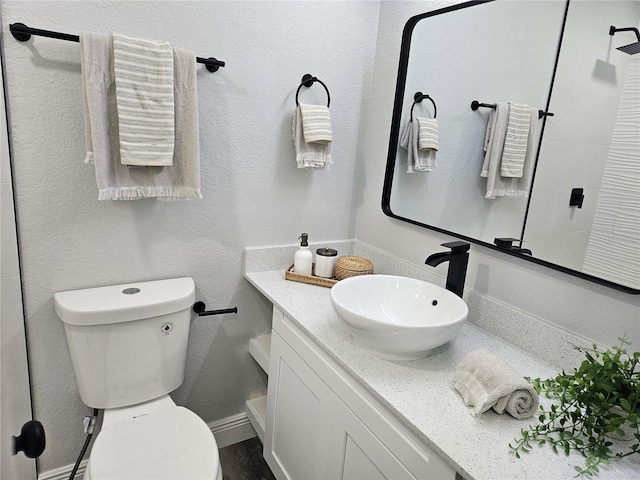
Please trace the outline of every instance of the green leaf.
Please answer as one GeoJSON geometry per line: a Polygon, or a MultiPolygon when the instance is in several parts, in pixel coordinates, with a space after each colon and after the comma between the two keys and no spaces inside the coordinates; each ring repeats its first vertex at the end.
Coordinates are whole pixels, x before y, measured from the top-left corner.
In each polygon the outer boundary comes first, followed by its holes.
{"type": "Polygon", "coordinates": [[[631,405],[627,399],[623,398],[621,398],[620,401],[620,406],[623,410],[627,412],[631,412],[632,410],[632,409],[631,405]]]}

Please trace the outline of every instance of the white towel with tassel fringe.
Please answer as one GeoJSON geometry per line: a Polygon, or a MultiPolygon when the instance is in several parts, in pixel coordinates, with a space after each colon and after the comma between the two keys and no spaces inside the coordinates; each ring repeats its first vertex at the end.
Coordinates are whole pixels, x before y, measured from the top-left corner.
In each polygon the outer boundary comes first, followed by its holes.
{"type": "Polygon", "coordinates": [[[330,166],[333,162],[331,151],[332,142],[318,143],[306,143],[303,131],[303,118],[300,104],[295,110],[293,115],[292,130],[292,135],[295,148],[297,167],[311,169],[330,169],[330,166]]]}
{"type": "Polygon", "coordinates": [[[175,138],[173,167],[129,167],[121,163],[114,81],[112,70],[113,53],[111,36],[87,32],[80,34],[84,113],[85,119],[85,136],[87,151],[86,163],[94,163],[100,200],[128,200],[154,197],[167,201],[202,198],[200,187],[199,136],[195,53],[173,48],[175,116],[175,138]]]}
{"type": "Polygon", "coordinates": [[[506,412],[517,419],[525,419],[534,415],[538,409],[539,397],[532,385],[514,371],[501,359],[485,349],[477,349],[463,359],[455,373],[453,383],[457,391],[461,394],[465,404],[472,407],[472,415],[477,416],[492,408],[498,415],[506,412]]]}
{"type": "Polygon", "coordinates": [[[418,145],[419,131],[420,127],[418,121],[408,121],[401,133],[400,140],[400,146],[407,150],[407,169],[406,173],[427,172],[431,172],[436,165],[436,150],[432,149],[424,150],[420,150],[418,145]]]}

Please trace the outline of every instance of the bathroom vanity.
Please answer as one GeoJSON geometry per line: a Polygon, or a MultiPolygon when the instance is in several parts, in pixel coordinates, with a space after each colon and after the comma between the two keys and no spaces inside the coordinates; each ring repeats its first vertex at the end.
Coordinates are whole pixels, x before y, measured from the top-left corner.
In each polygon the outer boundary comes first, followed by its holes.
{"type": "MultiPolygon", "coordinates": [[[[502,358],[521,374],[533,377],[552,377],[560,370],[482,330],[472,323],[474,311],[470,308],[470,321],[455,338],[424,359],[406,362],[384,360],[354,345],[347,329],[332,309],[329,288],[284,280],[284,268],[272,269],[264,265],[254,270],[245,257],[245,278],[274,305],[271,335],[260,339],[269,352],[267,361],[268,389],[266,399],[257,400],[266,404],[266,412],[262,412],[264,456],[276,477],[281,480],[307,478],[321,479],[356,478],[379,479],[499,479],[566,479],[575,476],[574,466],[584,462],[579,455],[555,455],[549,447],[534,447],[531,453],[519,459],[509,453],[509,445],[523,428],[538,421],[535,417],[522,421],[490,411],[474,418],[450,383],[456,367],[465,356],[477,348],[487,348],[502,358]]],[[[640,467],[638,459],[611,463],[602,474],[603,479],[633,479],[640,467]]],[[[377,273],[403,273],[384,271],[383,260],[375,259],[377,273]]],[[[278,262],[271,250],[271,260],[278,262]]]]}

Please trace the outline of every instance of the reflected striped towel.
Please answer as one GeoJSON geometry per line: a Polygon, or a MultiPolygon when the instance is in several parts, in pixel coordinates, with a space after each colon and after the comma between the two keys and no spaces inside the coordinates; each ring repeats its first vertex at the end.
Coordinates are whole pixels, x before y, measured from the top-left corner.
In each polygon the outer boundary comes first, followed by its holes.
{"type": "Polygon", "coordinates": [[[302,119],[304,139],[306,143],[327,143],[332,142],[332,126],[330,113],[328,107],[321,105],[312,105],[300,104],[300,108],[302,119]]]}
{"type": "Polygon", "coordinates": [[[531,107],[522,104],[510,103],[507,128],[501,162],[500,177],[521,178],[523,175],[524,166],[527,151],[529,131],[531,123],[531,107]]]}
{"type": "Polygon", "coordinates": [[[418,145],[419,150],[438,150],[438,124],[436,118],[415,117],[419,124],[418,145]]]}
{"type": "Polygon", "coordinates": [[[170,166],[173,162],[175,132],[174,127],[173,50],[169,43],[152,41],[113,34],[113,58],[118,116],[121,163],[126,165],[145,166],[170,166]]]}

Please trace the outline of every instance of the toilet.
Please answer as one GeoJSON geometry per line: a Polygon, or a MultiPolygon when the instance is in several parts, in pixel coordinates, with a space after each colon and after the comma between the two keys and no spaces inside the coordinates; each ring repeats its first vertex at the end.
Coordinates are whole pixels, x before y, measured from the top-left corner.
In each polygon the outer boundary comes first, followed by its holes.
{"type": "Polygon", "coordinates": [[[223,480],[215,438],[206,423],[190,410],[175,404],[168,394],[183,383],[191,310],[195,297],[195,286],[192,278],[171,279],[55,293],[54,300],[56,312],[64,324],[66,336],[81,399],[88,407],[104,409],[102,425],[92,448],[84,476],[85,480],[146,479],[194,479],[223,480]]]}

